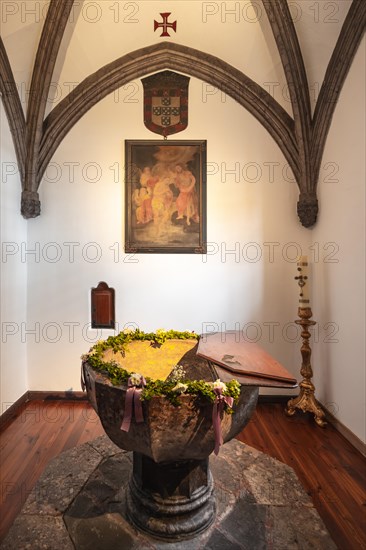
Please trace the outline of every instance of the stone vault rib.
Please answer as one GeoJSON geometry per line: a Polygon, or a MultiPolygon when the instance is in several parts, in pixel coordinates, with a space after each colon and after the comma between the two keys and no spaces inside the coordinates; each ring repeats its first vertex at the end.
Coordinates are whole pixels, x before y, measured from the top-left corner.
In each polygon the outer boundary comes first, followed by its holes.
{"type": "Polygon", "coordinates": [[[354,0],[351,5],[341,30],[340,34],[328,65],[322,86],[319,95],[314,113],[313,122],[313,137],[310,154],[314,164],[313,170],[314,176],[312,183],[315,187],[319,176],[320,167],[323,154],[328,133],[341,90],[345,81],[351,65],[365,31],[366,19],[366,4],[365,0],[354,0]]]}
{"type": "Polygon", "coordinates": [[[286,0],[277,0],[273,2],[264,1],[263,4],[267,14],[282,62],[290,95],[294,120],[296,141],[298,146],[300,171],[297,181],[300,191],[298,206],[298,214],[302,224],[307,227],[315,223],[318,210],[316,195],[312,194],[313,166],[310,150],[312,136],[311,113],[309,90],[306,72],[301,51],[296,32],[286,0]],[[310,211],[313,216],[308,216],[310,211]]]}
{"type": "Polygon", "coordinates": [[[38,216],[40,212],[40,203],[37,190],[39,183],[37,179],[39,156],[39,149],[42,136],[43,123],[49,89],[54,68],[63,35],[74,0],[52,0],[49,6],[38,48],[33,71],[31,83],[26,125],[26,158],[24,180],[24,188],[22,194],[21,214],[26,218],[38,216]]]}
{"type": "Polygon", "coordinates": [[[14,143],[18,166],[22,182],[24,182],[26,150],[25,144],[26,128],[25,119],[14,77],[8,58],[2,39],[0,38],[0,90],[14,143]]]}

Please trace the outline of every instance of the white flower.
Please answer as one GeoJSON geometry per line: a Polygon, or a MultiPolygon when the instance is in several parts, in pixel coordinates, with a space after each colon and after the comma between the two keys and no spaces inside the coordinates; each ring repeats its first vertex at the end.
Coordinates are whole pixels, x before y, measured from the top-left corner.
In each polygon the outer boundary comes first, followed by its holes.
{"type": "Polygon", "coordinates": [[[217,379],[213,384],[213,389],[221,389],[223,393],[224,392],[228,389],[227,388],[226,384],[220,381],[220,379],[217,379]]]}
{"type": "Polygon", "coordinates": [[[140,385],[141,381],[141,375],[138,373],[132,373],[130,376],[130,380],[131,384],[136,386],[140,385]]]}
{"type": "Polygon", "coordinates": [[[184,379],[186,375],[186,371],[184,369],[181,365],[175,365],[171,372],[170,376],[170,380],[174,382],[179,382],[179,381],[184,379]]]}
{"type": "Polygon", "coordinates": [[[172,391],[176,391],[174,392],[181,394],[185,392],[187,390],[188,386],[187,384],[182,383],[178,382],[175,387],[174,387],[172,391]]]}

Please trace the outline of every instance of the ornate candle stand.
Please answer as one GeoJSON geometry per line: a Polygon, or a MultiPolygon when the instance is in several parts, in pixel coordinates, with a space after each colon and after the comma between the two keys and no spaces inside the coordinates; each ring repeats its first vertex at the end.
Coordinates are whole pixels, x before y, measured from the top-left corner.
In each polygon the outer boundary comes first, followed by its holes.
{"type": "Polygon", "coordinates": [[[315,325],[315,321],[311,320],[312,315],[312,311],[310,307],[299,307],[298,310],[299,319],[295,321],[296,324],[301,325],[302,329],[301,335],[303,342],[301,347],[302,365],[300,372],[303,378],[300,384],[300,394],[295,398],[289,400],[285,411],[288,416],[293,416],[297,408],[305,412],[312,412],[315,416],[315,421],[319,426],[323,427],[327,424],[324,419],[325,415],[315,397],[315,387],[312,381],[313,372],[310,361],[311,355],[311,349],[309,343],[309,339],[311,335],[309,331],[309,327],[315,325]]]}

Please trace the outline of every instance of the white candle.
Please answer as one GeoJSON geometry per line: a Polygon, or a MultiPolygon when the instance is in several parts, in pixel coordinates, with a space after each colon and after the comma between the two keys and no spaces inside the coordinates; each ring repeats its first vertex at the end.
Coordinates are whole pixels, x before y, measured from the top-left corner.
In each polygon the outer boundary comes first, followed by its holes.
{"type": "Polygon", "coordinates": [[[309,288],[308,265],[308,260],[307,256],[300,256],[297,263],[297,276],[296,278],[298,282],[300,290],[299,301],[299,307],[309,307],[309,288]]]}

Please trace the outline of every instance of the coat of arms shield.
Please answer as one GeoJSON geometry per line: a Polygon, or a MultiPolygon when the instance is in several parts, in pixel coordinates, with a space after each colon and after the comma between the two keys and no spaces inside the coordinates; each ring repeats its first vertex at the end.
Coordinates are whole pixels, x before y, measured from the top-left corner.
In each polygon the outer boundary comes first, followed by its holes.
{"type": "Polygon", "coordinates": [[[188,126],[188,93],[189,77],[166,70],[142,79],[142,83],[144,88],[144,123],[147,128],[153,132],[165,137],[182,131],[188,126]]]}

